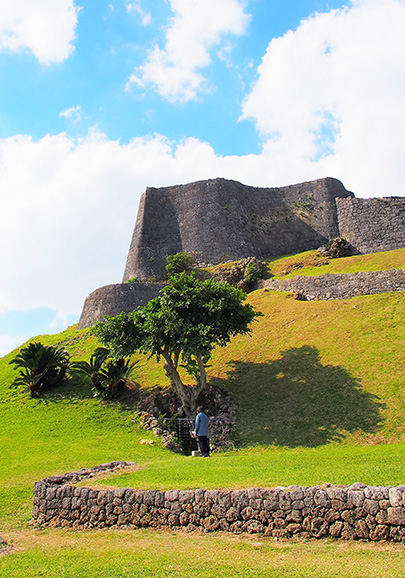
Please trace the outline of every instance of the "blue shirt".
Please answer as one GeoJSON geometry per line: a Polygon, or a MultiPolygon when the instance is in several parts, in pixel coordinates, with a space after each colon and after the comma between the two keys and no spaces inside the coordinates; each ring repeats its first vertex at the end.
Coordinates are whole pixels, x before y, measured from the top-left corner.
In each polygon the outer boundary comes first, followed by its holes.
{"type": "Polygon", "coordinates": [[[195,431],[198,436],[208,436],[208,425],[209,419],[207,415],[203,412],[201,412],[196,416],[195,423],[195,431]]]}

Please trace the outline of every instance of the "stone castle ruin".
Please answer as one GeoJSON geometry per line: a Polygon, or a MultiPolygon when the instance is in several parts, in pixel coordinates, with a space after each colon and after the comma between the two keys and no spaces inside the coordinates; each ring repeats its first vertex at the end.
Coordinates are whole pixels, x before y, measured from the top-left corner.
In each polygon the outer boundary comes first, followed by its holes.
{"type": "Polygon", "coordinates": [[[115,315],[123,311],[131,311],[155,297],[164,284],[166,257],[180,252],[192,253],[200,264],[214,264],[251,257],[262,259],[305,251],[326,245],[331,238],[342,237],[349,241],[353,255],[398,249],[405,246],[405,197],[393,197],[365,199],[356,198],[338,179],[326,178],[278,188],[262,188],[248,186],[235,181],[218,178],[188,184],[161,188],[147,188],[141,198],[122,283],[105,286],[95,290],[86,299],[79,324],[79,329],[91,326],[106,315],[115,315]],[[125,283],[133,277],[138,277],[139,283],[125,283]]]}

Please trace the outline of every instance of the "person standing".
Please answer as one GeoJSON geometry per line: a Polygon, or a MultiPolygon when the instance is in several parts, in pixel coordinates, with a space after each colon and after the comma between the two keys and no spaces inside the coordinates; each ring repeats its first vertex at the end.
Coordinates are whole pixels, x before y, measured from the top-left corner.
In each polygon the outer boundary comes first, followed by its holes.
{"type": "Polygon", "coordinates": [[[200,450],[203,457],[209,457],[210,450],[209,443],[208,432],[209,420],[208,416],[204,412],[202,406],[197,406],[197,415],[195,419],[195,429],[193,433],[197,438],[200,450]]]}

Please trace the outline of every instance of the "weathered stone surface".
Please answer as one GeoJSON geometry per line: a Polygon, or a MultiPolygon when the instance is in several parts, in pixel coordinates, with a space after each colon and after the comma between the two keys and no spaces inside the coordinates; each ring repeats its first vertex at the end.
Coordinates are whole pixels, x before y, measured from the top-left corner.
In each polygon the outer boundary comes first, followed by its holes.
{"type": "Polygon", "coordinates": [[[405,508],[401,507],[392,507],[387,509],[388,517],[388,523],[392,525],[400,525],[405,526],[405,508]]]}
{"type": "Polygon", "coordinates": [[[363,509],[368,513],[372,515],[374,515],[379,511],[380,507],[378,501],[370,499],[365,499],[363,506],[363,509]]]}
{"type": "Polygon", "coordinates": [[[103,320],[106,315],[111,316],[115,316],[122,312],[127,313],[136,309],[140,306],[146,305],[149,301],[157,296],[160,290],[164,287],[165,283],[154,283],[145,282],[141,283],[125,283],[113,284],[101,287],[89,294],[85,301],[79,322],[78,328],[83,329],[92,326],[97,322],[103,320]]]}
{"type": "MultiPolygon", "coordinates": [[[[327,273],[319,276],[297,276],[292,278],[281,280],[276,280],[270,279],[259,283],[260,287],[278,291],[300,293],[302,300],[318,300],[345,299],[362,295],[367,295],[398,291],[405,291],[405,270],[393,270],[386,271],[362,272],[350,274],[331,274],[327,273]]],[[[379,496],[378,491],[375,487],[370,493],[374,493],[379,496]]]]}
{"type": "Polygon", "coordinates": [[[359,484],[348,487],[335,487],[329,484],[312,488],[293,486],[286,488],[250,488],[246,490],[227,491],[209,490],[171,490],[166,492],[153,490],[134,490],[130,488],[119,488],[112,490],[98,490],[72,485],[71,480],[78,478],[77,472],[64,478],[70,481],[62,485],[58,476],[53,483],[35,483],[32,514],[36,523],[45,525],[80,528],[120,526],[185,528],[188,532],[198,528],[208,532],[217,531],[259,533],[278,538],[288,538],[294,536],[321,538],[328,536],[347,540],[356,539],[377,541],[382,540],[405,541],[405,509],[403,505],[403,488],[367,487],[359,484]]]}
{"type": "Polygon", "coordinates": [[[355,524],[355,532],[358,538],[367,540],[369,537],[370,532],[368,527],[365,521],[363,520],[357,520],[355,524]]]}
{"type": "Polygon", "coordinates": [[[387,540],[389,537],[389,532],[390,534],[389,527],[386,525],[377,525],[370,533],[370,539],[374,541],[387,540]]]}
{"type": "Polygon", "coordinates": [[[358,198],[336,198],[337,214],[340,236],[345,238],[359,253],[371,253],[396,249],[405,246],[405,199],[400,197],[390,197],[386,198],[372,198],[368,199],[358,198]]]}
{"type": "Polygon", "coordinates": [[[334,538],[339,538],[341,534],[344,523],[341,521],[337,521],[331,525],[329,531],[330,536],[334,538]]]}
{"type": "Polygon", "coordinates": [[[155,278],[162,279],[165,275],[166,256],[182,251],[195,254],[200,261],[214,264],[224,260],[237,260],[249,257],[263,258],[315,248],[338,236],[338,227],[335,197],[353,197],[338,180],[328,178],[280,188],[260,188],[247,186],[235,181],[216,179],[157,189],[148,187],[141,199],[137,219],[124,274],[124,281],[136,275],[142,279],[155,278]],[[159,214],[159,226],[155,223],[159,214]]]}
{"type": "Polygon", "coordinates": [[[389,488],[389,497],[390,503],[392,507],[396,507],[401,506],[403,502],[404,490],[400,487],[393,487],[389,488]]]}

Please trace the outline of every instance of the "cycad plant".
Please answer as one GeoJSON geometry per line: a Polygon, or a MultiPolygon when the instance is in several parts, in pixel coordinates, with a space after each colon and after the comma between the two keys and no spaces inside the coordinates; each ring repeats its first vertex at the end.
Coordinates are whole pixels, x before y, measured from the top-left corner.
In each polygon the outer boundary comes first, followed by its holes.
{"type": "Polygon", "coordinates": [[[19,374],[15,380],[15,385],[24,385],[28,387],[32,397],[38,397],[42,391],[46,391],[59,385],[66,376],[66,373],[70,363],[70,355],[67,350],[62,347],[49,346],[45,346],[40,342],[31,342],[27,346],[22,348],[18,354],[9,363],[20,369],[19,374]]]}
{"type": "Polygon", "coordinates": [[[113,397],[115,397],[123,392],[125,386],[130,383],[133,370],[138,361],[131,362],[130,358],[121,358],[117,359],[108,359],[106,362],[104,367],[100,370],[101,379],[106,391],[113,397]]]}
{"type": "Polygon", "coordinates": [[[74,373],[85,375],[90,379],[96,395],[108,396],[115,397],[121,393],[126,385],[131,382],[131,377],[134,367],[138,362],[132,362],[128,359],[123,358],[117,359],[110,358],[110,353],[109,349],[100,347],[95,350],[91,356],[89,362],[85,361],[79,361],[72,363],[70,370],[74,373]]]}
{"type": "Polygon", "coordinates": [[[70,369],[71,373],[84,375],[89,378],[96,393],[103,394],[105,390],[101,379],[102,377],[100,373],[101,367],[109,356],[109,349],[101,347],[99,347],[92,354],[89,362],[85,361],[77,361],[72,363],[70,369]]]}

